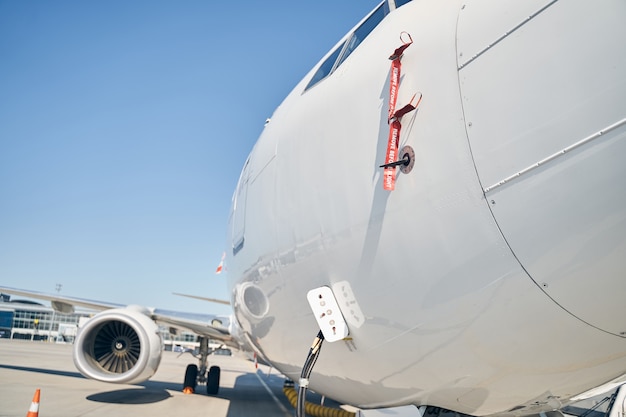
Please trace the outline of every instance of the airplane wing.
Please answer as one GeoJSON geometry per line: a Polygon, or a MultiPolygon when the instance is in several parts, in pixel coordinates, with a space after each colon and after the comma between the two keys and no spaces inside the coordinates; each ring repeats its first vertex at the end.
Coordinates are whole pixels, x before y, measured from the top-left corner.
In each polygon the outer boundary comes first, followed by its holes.
{"type": "Polygon", "coordinates": [[[225,344],[236,349],[241,349],[241,346],[231,333],[230,319],[229,317],[210,315],[186,313],[182,312],[154,309],[151,316],[153,320],[162,325],[172,326],[178,329],[188,330],[202,336],[221,341],[225,344]]]}
{"type": "Polygon", "coordinates": [[[246,350],[246,344],[239,341],[236,323],[230,317],[172,311],[134,305],[126,305],[44,293],[35,291],[0,286],[0,292],[13,295],[49,301],[55,311],[63,313],[73,313],[75,306],[100,311],[82,326],[75,341],[73,354],[75,365],[84,376],[101,381],[113,383],[137,383],[147,380],[155,373],[160,362],[163,346],[158,325],[169,327],[170,332],[176,333],[175,329],[191,331],[199,336],[199,365],[189,365],[185,373],[185,389],[195,390],[196,383],[207,383],[207,394],[216,394],[219,386],[219,370],[212,366],[209,372],[206,358],[212,352],[208,343],[209,339],[217,340],[232,348],[246,350]]]}
{"type": "Polygon", "coordinates": [[[58,312],[65,313],[70,313],[74,312],[74,306],[77,306],[98,311],[115,308],[120,308],[125,306],[121,304],[112,303],[62,296],[55,294],[49,294],[41,292],[28,290],[19,289],[8,287],[0,287],[0,293],[4,293],[42,300],[50,301],[53,309],[58,312]]]}
{"type": "MultiPolygon", "coordinates": [[[[150,318],[159,324],[193,332],[199,335],[222,341],[231,347],[239,348],[238,344],[234,342],[229,330],[230,317],[173,311],[147,307],[141,310],[148,314],[150,318]]],[[[7,287],[0,287],[0,293],[4,293],[42,300],[49,301],[53,309],[58,312],[67,314],[75,311],[75,307],[80,307],[97,311],[101,311],[113,309],[125,309],[126,305],[120,304],[45,293],[41,292],[7,287]]],[[[224,301],[197,296],[185,295],[185,296],[203,300],[224,303],[224,301]]]]}
{"type": "Polygon", "coordinates": [[[179,293],[172,293],[175,295],[201,300],[219,304],[230,305],[230,302],[226,300],[205,297],[194,295],[185,294],[179,293]]]}

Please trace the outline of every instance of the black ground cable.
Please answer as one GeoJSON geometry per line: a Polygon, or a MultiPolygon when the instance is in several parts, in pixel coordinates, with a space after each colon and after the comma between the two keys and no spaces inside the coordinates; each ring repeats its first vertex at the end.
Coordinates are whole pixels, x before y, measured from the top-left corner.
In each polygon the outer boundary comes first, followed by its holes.
{"type": "Polygon", "coordinates": [[[306,391],[308,387],[310,374],[319,356],[320,351],[324,338],[322,331],[320,330],[314,340],[307,357],[300,376],[297,402],[296,413],[296,417],[305,417],[305,405],[306,391]]]}

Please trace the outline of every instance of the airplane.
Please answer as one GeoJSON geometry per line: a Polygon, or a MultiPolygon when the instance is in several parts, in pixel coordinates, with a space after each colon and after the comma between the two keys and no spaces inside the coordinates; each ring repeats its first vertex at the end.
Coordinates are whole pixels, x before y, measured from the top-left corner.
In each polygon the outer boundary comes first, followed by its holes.
{"type": "MultiPolygon", "coordinates": [[[[542,416],[626,382],[626,280],[626,187],[626,50],[620,42],[626,38],[626,3],[615,0],[596,2],[570,0],[488,1],[385,0],[345,35],[293,89],[269,119],[244,165],[233,196],[225,258],[234,316],[227,329],[130,306],[102,312],[79,333],[74,354],[78,370],[92,369],[87,376],[111,382],[139,381],[158,365],[157,350],[142,350],[154,321],[187,328],[254,352],[290,379],[345,404],[367,409],[412,405],[476,416],[542,416]],[[142,349],[134,368],[117,374],[103,371],[93,355],[100,330],[114,321],[126,323],[139,337],[142,349]]],[[[205,377],[207,347],[196,378],[205,378],[214,393],[218,377],[205,377]]]]}

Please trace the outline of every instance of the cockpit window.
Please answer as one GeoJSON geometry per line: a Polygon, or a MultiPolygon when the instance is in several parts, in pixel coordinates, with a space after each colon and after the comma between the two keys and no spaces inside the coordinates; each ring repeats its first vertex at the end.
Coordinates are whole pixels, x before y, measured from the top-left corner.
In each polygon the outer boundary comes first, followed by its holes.
{"type": "Polygon", "coordinates": [[[412,0],[395,0],[395,4],[396,8],[398,8],[407,3],[411,1],[412,0]]]}
{"type": "Polygon", "coordinates": [[[369,34],[384,18],[389,12],[389,7],[386,1],[377,9],[369,17],[365,22],[357,28],[349,39],[342,55],[336,66],[341,65],[345,60],[360,44],[369,34]]]}
{"type": "Polygon", "coordinates": [[[344,47],[345,41],[326,59],[318,69],[310,81],[305,89],[305,91],[323,79],[327,76],[333,71],[334,65],[337,59],[344,47]]]}
{"type": "Polygon", "coordinates": [[[385,17],[390,11],[389,2],[393,4],[394,8],[398,8],[412,0],[389,0],[382,3],[347,39],[347,40],[334,50],[332,54],[323,62],[307,85],[304,91],[306,91],[334,72],[360,44],[385,17]]]}
{"type": "Polygon", "coordinates": [[[305,91],[332,73],[360,44],[369,34],[384,18],[389,12],[389,6],[387,2],[383,2],[347,39],[347,41],[340,46],[323,62],[307,85],[305,91]]]}

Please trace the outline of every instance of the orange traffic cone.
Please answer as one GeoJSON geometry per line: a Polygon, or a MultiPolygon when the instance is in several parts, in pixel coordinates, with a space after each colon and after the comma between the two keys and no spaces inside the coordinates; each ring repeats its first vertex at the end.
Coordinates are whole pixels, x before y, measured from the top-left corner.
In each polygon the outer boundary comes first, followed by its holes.
{"type": "Polygon", "coordinates": [[[27,414],[26,417],[38,417],[40,398],[40,389],[36,389],[31,405],[27,414]]]}

